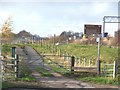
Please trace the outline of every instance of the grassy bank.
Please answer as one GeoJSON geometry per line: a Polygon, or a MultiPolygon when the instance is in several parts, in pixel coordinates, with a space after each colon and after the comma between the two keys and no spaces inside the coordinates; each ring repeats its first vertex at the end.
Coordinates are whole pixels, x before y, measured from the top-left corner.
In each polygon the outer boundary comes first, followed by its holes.
{"type": "MultiPolygon", "coordinates": [[[[61,54],[64,54],[65,52],[70,55],[74,55],[76,57],[80,57],[82,56],[87,57],[89,58],[93,56],[94,57],[97,59],[98,54],[96,53],[98,53],[98,49],[97,46],[90,46],[92,45],[85,46],[77,44],[70,44],[68,45],[60,45],[55,47],[55,53],[59,53],[60,49],[61,50],[61,54]]],[[[113,48],[105,46],[101,46],[100,53],[101,51],[101,55],[100,57],[102,62],[113,63],[113,61],[116,59],[114,58],[118,58],[118,49],[117,47],[113,48]]],[[[41,47],[40,45],[29,45],[36,49],[39,53],[53,53],[53,46],[47,45],[41,47]]]]}

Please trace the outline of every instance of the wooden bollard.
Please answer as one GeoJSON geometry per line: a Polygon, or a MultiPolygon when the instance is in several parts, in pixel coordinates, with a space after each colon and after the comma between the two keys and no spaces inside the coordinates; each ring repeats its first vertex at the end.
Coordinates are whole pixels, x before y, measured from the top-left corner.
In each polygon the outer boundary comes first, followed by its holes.
{"type": "Polygon", "coordinates": [[[75,58],[73,55],[71,58],[71,74],[74,74],[74,70],[75,58]]]}

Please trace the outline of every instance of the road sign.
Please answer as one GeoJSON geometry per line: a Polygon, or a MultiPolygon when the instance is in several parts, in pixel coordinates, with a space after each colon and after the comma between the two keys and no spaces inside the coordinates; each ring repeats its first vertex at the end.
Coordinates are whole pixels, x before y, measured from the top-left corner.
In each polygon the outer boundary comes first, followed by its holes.
{"type": "Polygon", "coordinates": [[[97,39],[96,37],[96,42],[99,42],[100,40],[99,36],[97,39]]]}

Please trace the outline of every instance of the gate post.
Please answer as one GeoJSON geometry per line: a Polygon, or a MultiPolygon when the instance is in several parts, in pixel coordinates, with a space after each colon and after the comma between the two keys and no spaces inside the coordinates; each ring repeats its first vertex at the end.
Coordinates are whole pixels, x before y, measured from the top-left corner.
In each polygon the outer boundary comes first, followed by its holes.
{"type": "Polygon", "coordinates": [[[17,47],[12,47],[12,56],[13,60],[12,58],[12,64],[16,63],[15,62],[15,48],[17,47]]]}
{"type": "Polygon", "coordinates": [[[74,74],[74,69],[75,57],[73,55],[71,58],[71,74],[74,74]]]}
{"type": "Polygon", "coordinates": [[[116,78],[117,72],[117,68],[118,70],[117,65],[117,60],[114,61],[113,72],[113,79],[116,78]]]}
{"type": "Polygon", "coordinates": [[[98,69],[98,76],[100,76],[101,72],[100,74],[101,70],[100,67],[101,69],[100,65],[101,67],[101,63],[99,59],[98,61],[98,67],[97,65],[98,69]]]}
{"type": "Polygon", "coordinates": [[[15,69],[15,78],[18,78],[18,72],[19,66],[18,68],[19,61],[19,57],[20,56],[16,55],[15,64],[14,71],[15,69]]]}

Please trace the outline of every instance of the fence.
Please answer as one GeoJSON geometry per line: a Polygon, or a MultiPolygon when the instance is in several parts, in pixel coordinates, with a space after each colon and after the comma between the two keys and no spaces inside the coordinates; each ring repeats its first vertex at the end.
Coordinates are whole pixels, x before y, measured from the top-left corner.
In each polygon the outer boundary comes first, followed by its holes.
{"type": "MultiPolygon", "coordinates": [[[[104,70],[102,73],[101,68],[102,70],[101,66],[101,62],[100,60],[98,61],[96,57],[92,56],[94,57],[91,56],[91,57],[82,56],[78,57],[74,57],[74,58],[71,56],[65,51],[60,51],[62,50],[56,47],[53,51],[53,53],[54,54],[41,54],[42,56],[47,57],[49,57],[46,59],[49,59],[52,64],[55,64],[59,66],[59,67],[63,67],[66,68],[66,67],[67,66],[68,66],[67,68],[69,68],[68,70],[71,71],[72,74],[77,71],[83,71],[92,72],[96,72],[100,77],[104,72],[104,76],[107,76],[107,71],[111,72],[110,71],[107,67],[111,65],[104,65],[104,70]],[[61,59],[61,60],[57,58],[58,57],[62,58],[61,59]],[[65,66],[65,64],[66,62],[66,66],[65,66]]],[[[115,78],[117,74],[117,72],[116,65],[112,65],[113,68],[114,66],[114,70],[112,69],[113,72],[112,73],[113,78],[115,78]]],[[[53,49],[52,47],[48,47],[45,49],[50,49],[50,51],[52,52],[51,50],[53,49]]]]}
{"type": "Polygon", "coordinates": [[[4,80],[13,79],[18,77],[18,67],[19,59],[17,54],[16,57],[16,58],[2,59],[1,61],[1,65],[2,69],[1,67],[2,76],[2,80],[4,80]]]}
{"type": "Polygon", "coordinates": [[[71,74],[74,74],[74,72],[80,71],[84,71],[91,72],[89,71],[94,72],[98,72],[98,70],[97,63],[94,62],[93,64],[93,60],[95,60],[91,58],[89,59],[88,59],[84,57],[76,58],[73,56],[60,55],[50,54],[42,54],[42,56],[48,60],[46,61],[50,63],[48,64],[56,64],[56,65],[69,71],[71,71],[71,74]]]}
{"type": "Polygon", "coordinates": [[[71,56],[62,55],[48,54],[42,54],[41,57],[42,55],[43,59],[47,60],[45,62],[49,63],[47,64],[56,65],[58,67],[59,67],[67,71],[70,71],[71,63],[71,56]]]}
{"type": "MultiPolygon", "coordinates": [[[[97,66],[97,64],[96,65],[91,66],[91,59],[88,60],[89,63],[88,63],[88,65],[86,65],[87,64],[86,60],[87,60],[85,57],[84,58],[79,58],[80,59],[80,61],[79,61],[79,65],[77,66],[77,63],[76,63],[77,60],[75,60],[75,57],[73,56],[71,57],[71,74],[74,74],[76,71],[86,71],[86,72],[98,72],[99,75],[99,70],[98,69],[99,67],[97,66]],[[81,59],[83,59],[83,61],[81,61],[81,59]],[[76,64],[75,63],[76,63],[76,64]],[[82,63],[82,64],[81,64],[82,63]]],[[[78,58],[77,58],[78,59],[78,58]]]]}
{"type": "Polygon", "coordinates": [[[118,71],[118,61],[116,59],[113,64],[104,64],[103,73],[105,77],[111,77],[115,78],[118,72],[117,69],[118,71]]]}

